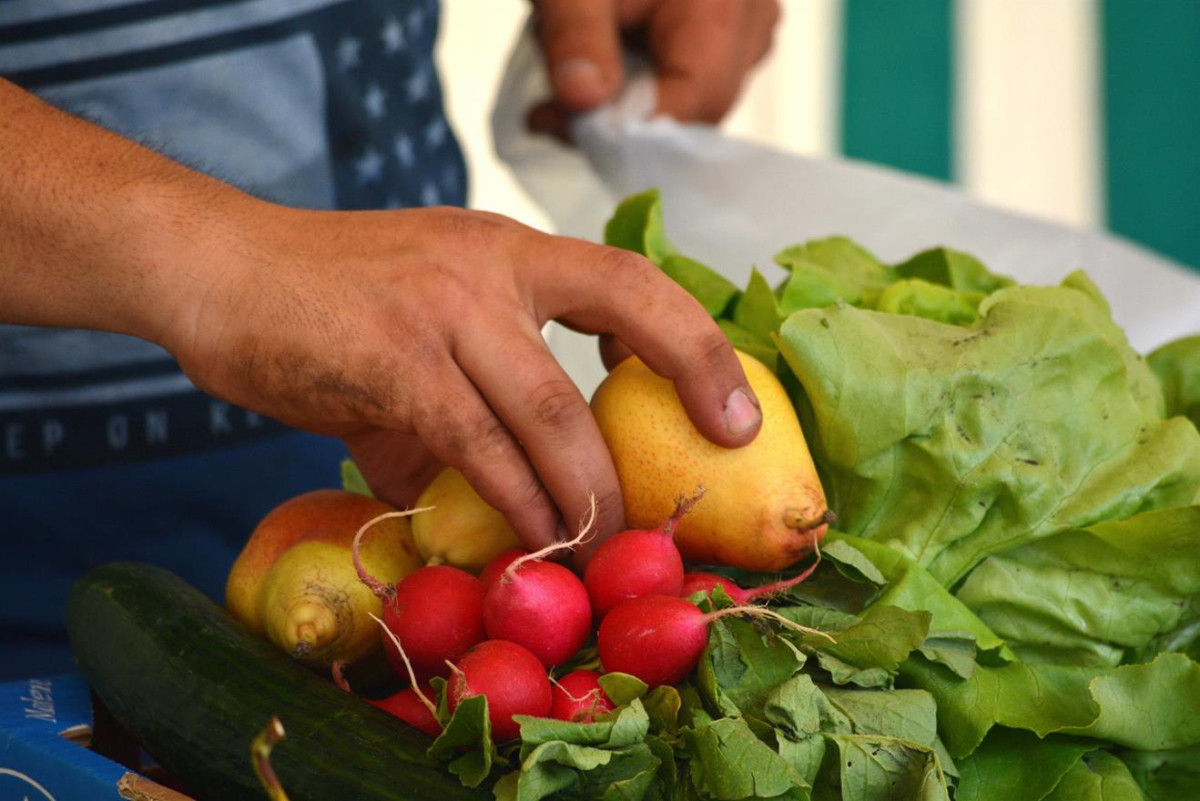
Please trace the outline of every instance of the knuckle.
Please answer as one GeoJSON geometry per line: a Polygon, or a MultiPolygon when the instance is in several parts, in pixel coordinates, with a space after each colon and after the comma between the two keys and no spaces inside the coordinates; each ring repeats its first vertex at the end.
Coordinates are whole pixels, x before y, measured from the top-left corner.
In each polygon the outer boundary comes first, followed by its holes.
{"type": "Polygon", "coordinates": [[[534,509],[540,506],[549,507],[548,496],[542,484],[535,474],[530,471],[526,471],[515,481],[511,494],[511,509],[534,509]]]}
{"type": "Polygon", "coordinates": [[[459,210],[454,210],[438,216],[434,224],[438,234],[444,236],[446,240],[462,247],[492,247],[511,230],[498,215],[483,214],[459,210]]]}
{"type": "Polygon", "coordinates": [[[487,462],[493,462],[506,456],[512,450],[512,440],[507,428],[498,418],[491,414],[483,413],[461,430],[466,440],[466,450],[481,460],[487,462]]]}
{"type": "Polygon", "coordinates": [[[730,360],[734,358],[731,345],[728,339],[717,329],[710,333],[702,335],[696,342],[696,349],[699,356],[699,364],[703,365],[706,374],[711,375],[730,364],[730,360]]]}
{"type": "Polygon", "coordinates": [[[457,465],[494,458],[498,449],[504,448],[506,432],[499,420],[487,413],[464,414],[463,404],[451,401],[441,403],[425,408],[421,414],[418,429],[421,436],[442,460],[457,465]]]}
{"type": "Polygon", "coordinates": [[[570,380],[564,378],[547,380],[535,388],[531,396],[534,418],[539,427],[554,430],[558,430],[570,427],[580,420],[583,414],[588,413],[588,408],[577,388],[570,380]]]}
{"type": "Polygon", "coordinates": [[[603,249],[599,259],[599,264],[606,280],[619,284],[628,284],[646,285],[654,280],[659,270],[646,258],[638,254],[623,249],[607,247],[603,249]]]}

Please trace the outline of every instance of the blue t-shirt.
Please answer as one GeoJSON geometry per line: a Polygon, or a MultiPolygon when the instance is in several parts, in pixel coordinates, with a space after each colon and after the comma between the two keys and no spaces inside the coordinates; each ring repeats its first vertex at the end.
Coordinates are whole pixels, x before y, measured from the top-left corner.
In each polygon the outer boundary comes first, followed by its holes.
{"type": "MultiPolygon", "coordinates": [[[[6,0],[0,3],[0,75],[51,102],[269,200],[297,207],[355,209],[462,203],[465,199],[465,162],[444,116],[432,55],[438,17],[436,0],[6,0]]],[[[198,392],[166,351],[139,339],[97,332],[0,326],[0,680],[71,668],[63,625],[64,603],[72,582],[93,564],[119,559],[150,561],[170,568],[219,600],[229,568],[254,525],[277,503],[311,488],[338,485],[339,441],[301,433],[198,392]]]]}

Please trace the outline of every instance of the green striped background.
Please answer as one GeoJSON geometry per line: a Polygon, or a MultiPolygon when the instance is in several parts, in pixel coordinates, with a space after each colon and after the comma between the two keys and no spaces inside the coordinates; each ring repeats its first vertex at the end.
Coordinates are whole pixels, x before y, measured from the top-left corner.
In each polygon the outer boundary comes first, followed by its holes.
{"type": "MultiPolygon", "coordinates": [[[[1101,30],[1097,33],[1104,73],[1100,77],[1104,152],[1101,207],[1106,209],[1109,228],[1198,269],[1200,265],[1200,0],[1098,0],[1101,30]]],[[[847,155],[942,179],[954,180],[954,0],[844,0],[841,133],[842,151],[847,155]]]]}

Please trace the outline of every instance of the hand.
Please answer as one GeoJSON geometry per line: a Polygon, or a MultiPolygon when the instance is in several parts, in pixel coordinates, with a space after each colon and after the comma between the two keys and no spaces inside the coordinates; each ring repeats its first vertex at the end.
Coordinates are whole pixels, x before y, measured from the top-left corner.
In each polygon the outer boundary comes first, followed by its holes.
{"type": "Polygon", "coordinates": [[[616,96],[624,79],[621,58],[622,36],[633,37],[644,43],[658,74],[658,111],[683,121],[719,122],[732,107],[750,70],[767,54],[781,12],[777,0],[537,0],[538,33],[544,51],[554,98],[531,112],[530,127],[537,131],[565,135],[567,114],[591,110],[616,96]]]}
{"type": "Polygon", "coordinates": [[[574,531],[593,491],[599,503],[598,540],[623,527],[622,499],[613,464],[585,400],[546,348],[539,329],[552,318],[583,332],[614,335],[674,384],[698,429],[719,445],[743,445],[755,436],[762,416],[731,347],[701,306],[646,260],[628,252],[541,233],[498,215],[445,208],[359,213],[300,211],[254,202],[240,213],[240,230],[253,233],[211,261],[224,264],[209,290],[183,312],[163,338],[191,378],[207,391],[300,428],[343,437],[373,488],[385,499],[407,505],[442,462],[458,467],[485,500],[505,514],[527,546],[538,547],[574,531]]]}

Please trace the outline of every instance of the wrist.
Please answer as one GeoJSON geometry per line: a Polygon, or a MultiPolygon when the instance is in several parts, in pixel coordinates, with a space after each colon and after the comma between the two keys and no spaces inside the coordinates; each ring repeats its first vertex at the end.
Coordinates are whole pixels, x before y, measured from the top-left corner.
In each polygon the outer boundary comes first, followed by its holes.
{"type": "Polygon", "coordinates": [[[140,182],[127,188],[116,230],[131,232],[127,254],[117,256],[126,260],[126,269],[131,273],[130,290],[113,319],[127,333],[156,343],[179,357],[192,347],[203,317],[219,307],[235,286],[242,261],[250,256],[249,234],[255,227],[254,221],[272,206],[205,176],[183,170],[186,175],[140,182]]]}

